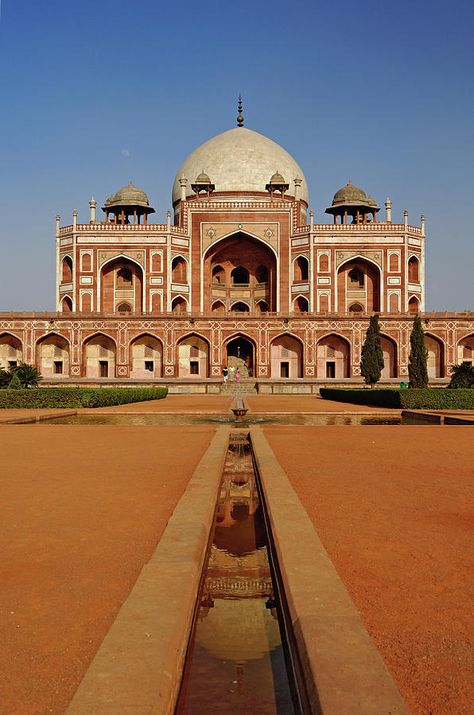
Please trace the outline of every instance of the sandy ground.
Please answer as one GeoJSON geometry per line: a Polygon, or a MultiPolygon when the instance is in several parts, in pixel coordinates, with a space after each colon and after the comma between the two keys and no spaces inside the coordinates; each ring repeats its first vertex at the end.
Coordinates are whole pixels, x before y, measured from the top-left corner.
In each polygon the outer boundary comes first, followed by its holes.
{"type": "Polygon", "coordinates": [[[472,528],[474,524],[474,444],[472,428],[460,426],[289,427],[272,426],[263,429],[277,457],[289,476],[329,554],[363,617],[364,621],[412,712],[417,715],[470,715],[474,710],[474,548],[472,528]]]}
{"type": "Polygon", "coordinates": [[[214,434],[213,426],[186,427],[186,450],[175,448],[182,439],[182,429],[174,427],[72,426],[1,425],[0,430],[1,469],[0,474],[0,512],[2,552],[0,569],[0,713],[11,715],[63,713],[106,632],[160,538],[165,526],[195,467],[214,434]]]}

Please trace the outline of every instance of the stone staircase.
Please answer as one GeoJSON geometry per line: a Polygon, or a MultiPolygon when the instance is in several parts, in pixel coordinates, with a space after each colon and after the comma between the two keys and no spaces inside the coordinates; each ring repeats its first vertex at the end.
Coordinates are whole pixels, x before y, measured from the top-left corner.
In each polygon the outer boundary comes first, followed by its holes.
{"type": "Polygon", "coordinates": [[[221,384],[220,394],[227,394],[237,396],[244,394],[257,394],[256,386],[256,382],[254,378],[241,378],[240,382],[236,384],[235,380],[230,381],[226,384],[221,384]]]}

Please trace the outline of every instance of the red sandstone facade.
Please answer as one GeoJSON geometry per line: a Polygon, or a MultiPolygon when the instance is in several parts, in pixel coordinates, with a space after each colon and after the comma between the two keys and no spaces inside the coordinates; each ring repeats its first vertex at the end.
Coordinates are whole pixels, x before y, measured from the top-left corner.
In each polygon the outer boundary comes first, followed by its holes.
{"type": "Polygon", "coordinates": [[[243,374],[257,380],[298,381],[360,379],[360,354],[370,314],[379,312],[385,361],[383,379],[404,380],[408,374],[409,337],[414,313],[423,314],[431,380],[448,377],[449,365],[474,358],[474,314],[424,314],[425,235],[423,216],[420,226],[410,225],[405,211],[403,223],[392,223],[390,202],[387,199],[385,220],[377,220],[376,202],[351,184],[338,191],[327,213],[333,214],[333,223],[315,223],[307,204],[304,180],[289,155],[272,157],[272,142],[242,127],[215,138],[243,142],[241,153],[227,157],[229,162],[243,161],[238,182],[221,168],[223,147],[218,147],[215,172],[222,180],[213,179],[213,139],[208,143],[208,167],[197,178],[180,173],[175,181],[173,222],[169,211],[167,224],[150,224],[148,196],[130,184],[105,202],[106,221],[96,221],[94,199],[90,202],[90,223],[78,223],[75,211],[72,225],[61,226],[59,216],[56,223],[57,284],[56,291],[57,314],[0,314],[0,366],[9,367],[21,360],[35,364],[47,379],[64,381],[134,379],[141,381],[180,378],[220,378],[224,364],[239,365],[243,374]],[[268,162],[287,159],[294,176],[283,177],[275,165],[266,183],[257,184],[261,163],[249,169],[244,147],[265,151],[268,162]]]}

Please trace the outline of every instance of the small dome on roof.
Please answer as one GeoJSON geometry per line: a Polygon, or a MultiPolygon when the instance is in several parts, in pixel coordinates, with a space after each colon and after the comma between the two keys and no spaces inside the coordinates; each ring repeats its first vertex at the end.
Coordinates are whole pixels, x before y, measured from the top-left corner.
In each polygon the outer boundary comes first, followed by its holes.
{"type": "Polygon", "coordinates": [[[369,206],[377,207],[377,203],[373,196],[367,195],[367,202],[369,206]]]}
{"type": "Polygon", "coordinates": [[[196,178],[194,183],[197,184],[210,184],[211,182],[210,178],[203,170],[196,178]]]}
{"type": "Polygon", "coordinates": [[[284,178],[277,170],[272,176],[270,179],[269,184],[278,184],[276,185],[284,184],[286,183],[284,178]]]}
{"type": "Polygon", "coordinates": [[[367,195],[363,190],[353,184],[350,180],[347,184],[336,192],[333,199],[332,205],[361,203],[366,204],[367,202],[367,195]]]}
{"type": "Polygon", "coordinates": [[[140,206],[146,208],[151,208],[147,194],[142,190],[130,182],[127,186],[121,188],[114,194],[108,197],[103,208],[111,208],[119,206],[140,206]]]}

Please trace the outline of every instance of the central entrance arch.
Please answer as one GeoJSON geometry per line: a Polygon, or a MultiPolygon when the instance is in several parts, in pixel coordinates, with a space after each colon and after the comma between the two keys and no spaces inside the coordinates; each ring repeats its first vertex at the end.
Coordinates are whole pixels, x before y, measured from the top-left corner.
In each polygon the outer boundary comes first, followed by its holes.
{"type": "Polygon", "coordinates": [[[254,376],[255,354],[255,347],[252,341],[243,336],[236,336],[228,341],[226,345],[227,357],[227,367],[240,368],[242,378],[254,376]]]}

